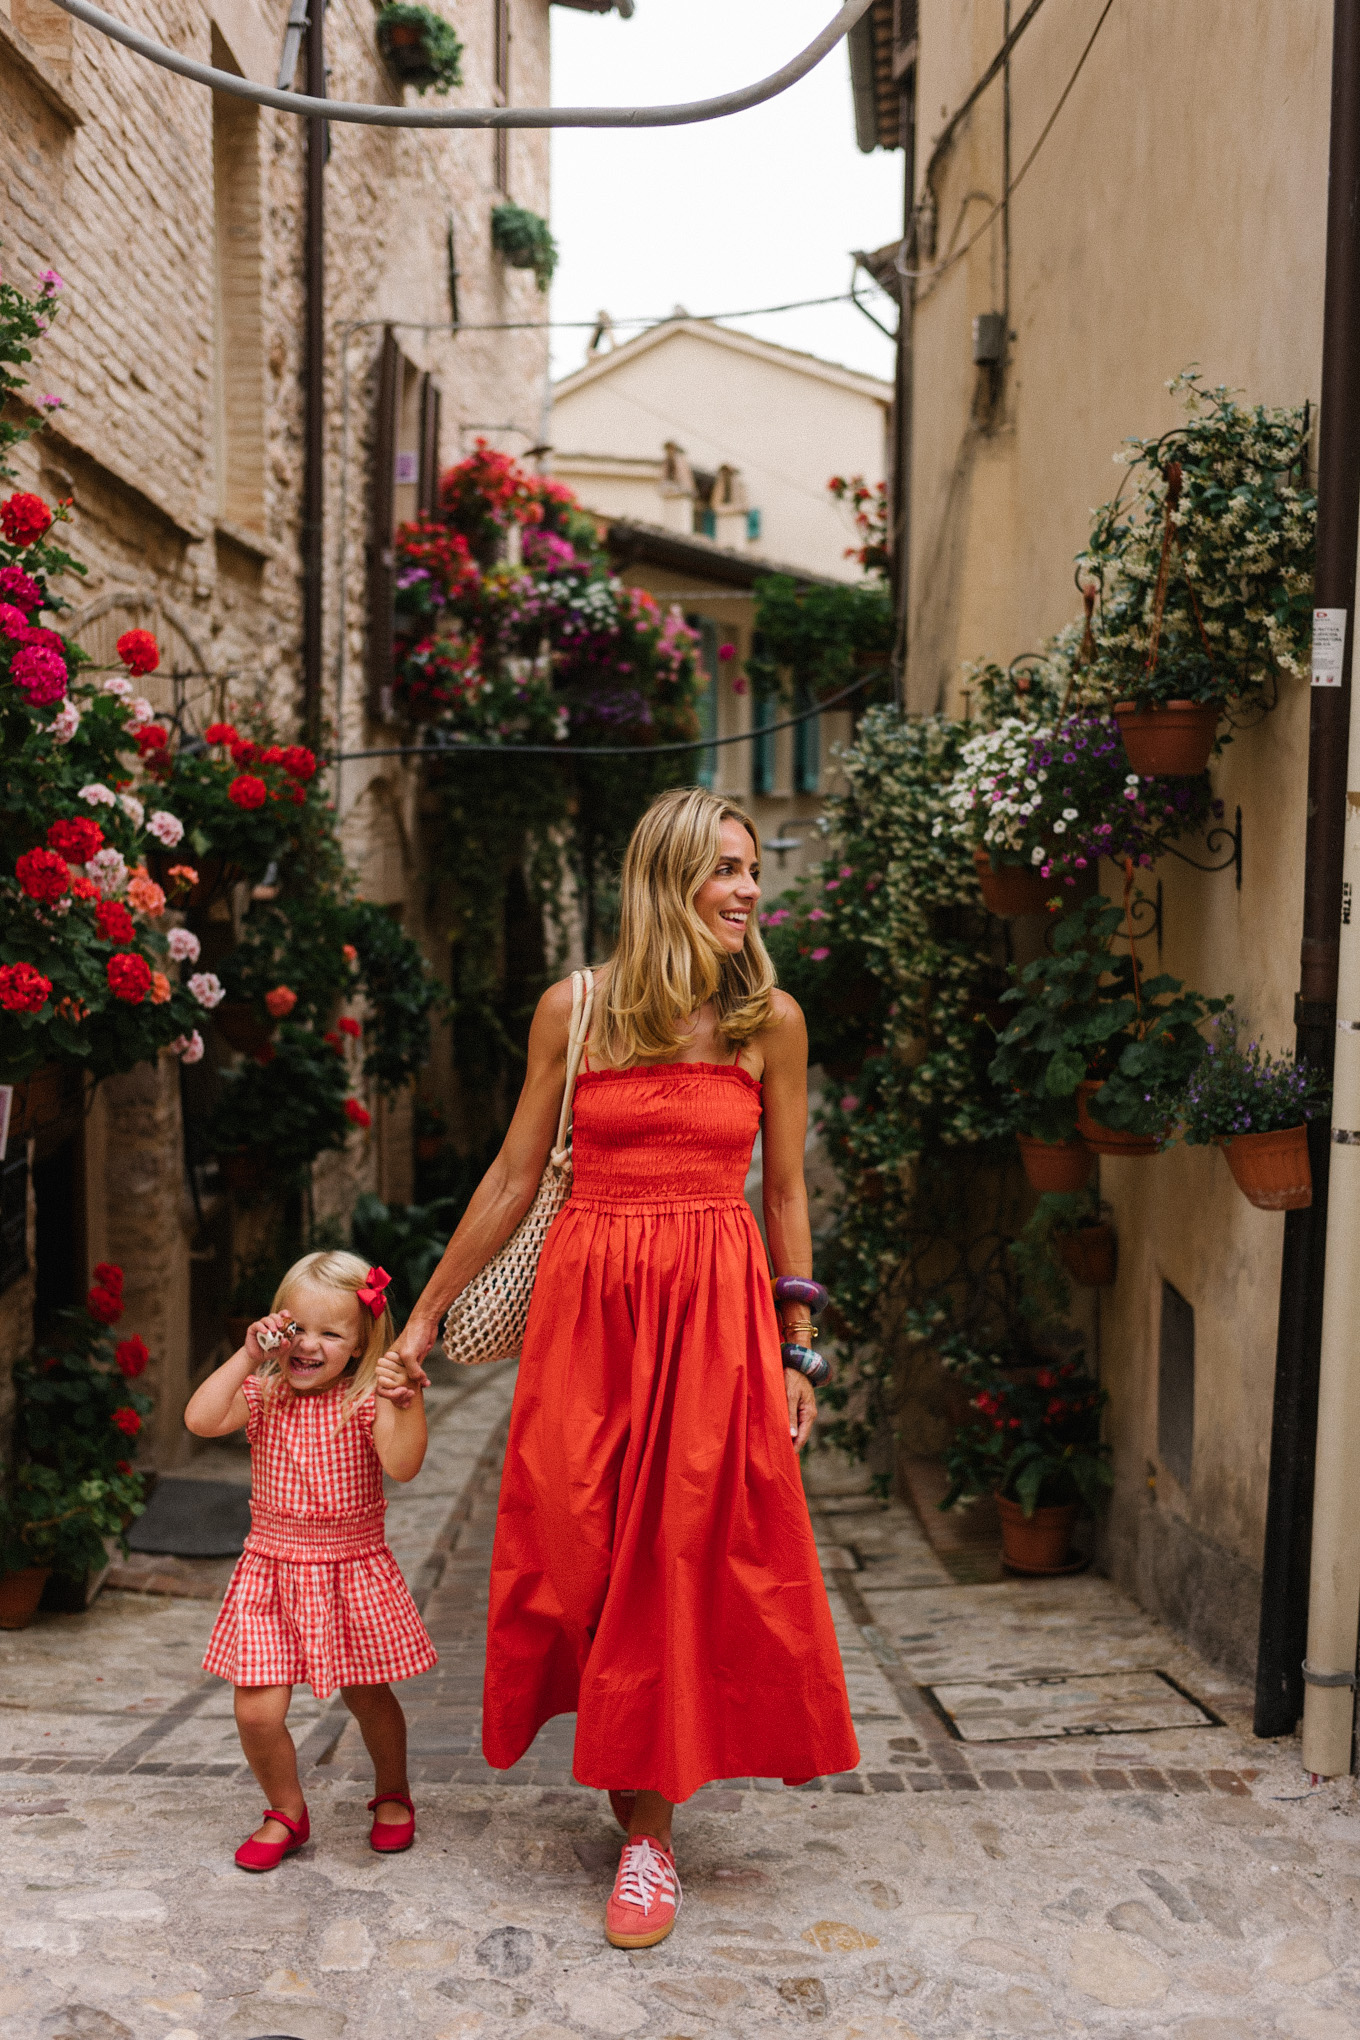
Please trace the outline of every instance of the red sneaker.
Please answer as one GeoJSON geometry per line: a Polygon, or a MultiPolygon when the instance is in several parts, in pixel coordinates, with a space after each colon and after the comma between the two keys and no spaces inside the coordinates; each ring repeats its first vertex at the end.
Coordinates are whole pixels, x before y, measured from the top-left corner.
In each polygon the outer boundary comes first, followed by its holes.
{"type": "Polygon", "coordinates": [[[409,1848],[414,1841],[416,1823],[413,1803],[407,1794],[399,1792],[388,1792],[367,1802],[367,1810],[374,1811],[379,1805],[390,1801],[404,1806],[411,1816],[408,1821],[396,1823],[373,1821],[370,1833],[370,1846],[378,1853],[397,1853],[409,1848]]]}
{"type": "Polygon", "coordinates": [[[611,1808],[618,1824],[625,1834],[629,1833],[637,1795],[635,1790],[610,1790],[608,1795],[611,1808]]]}
{"type": "Polygon", "coordinates": [[[276,1809],[266,1809],[265,1819],[275,1821],[288,1830],[288,1839],[280,1843],[263,1842],[250,1837],[235,1852],[235,1861],[238,1867],[251,1872],[264,1872],[276,1869],[284,1857],[300,1850],[309,1841],[310,1831],[306,1807],[297,1821],[276,1809]]]}
{"type": "Polygon", "coordinates": [[[606,1907],[605,1936],[612,1946],[629,1949],[654,1946],[670,1934],[683,1897],[672,1851],[650,1837],[634,1837],[623,1848],[614,1888],[606,1907]]]}

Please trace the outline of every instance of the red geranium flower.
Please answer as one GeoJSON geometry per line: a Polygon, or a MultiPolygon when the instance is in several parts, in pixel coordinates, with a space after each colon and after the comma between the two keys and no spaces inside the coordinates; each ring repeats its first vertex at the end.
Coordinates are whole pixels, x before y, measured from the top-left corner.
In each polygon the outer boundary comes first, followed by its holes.
{"type": "Polygon", "coordinates": [[[340,1017],[338,1024],[340,1032],[356,1039],[360,1037],[362,1031],[360,1023],[355,1019],[349,1016],[340,1017]]]}
{"type": "Polygon", "coordinates": [[[260,807],[268,797],[266,783],[258,777],[250,774],[241,774],[233,780],[227,790],[229,799],[240,808],[250,810],[260,807]]]}
{"type": "Polygon", "coordinates": [[[168,745],[168,733],[160,724],[149,723],[142,726],[137,732],[136,739],[141,756],[145,758],[151,753],[160,751],[168,745]]]}
{"type": "Polygon", "coordinates": [[[345,1103],[345,1111],[347,1117],[353,1125],[362,1129],[368,1128],[371,1123],[371,1114],[356,1099],[348,1099],[345,1103]]]}
{"type": "Polygon", "coordinates": [[[49,825],[46,838],[48,847],[60,855],[69,863],[87,863],[104,844],[104,833],[99,823],[91,818],[77,817],[58,820],[49,825]]]}
{"type": "Polygon", "coordinates": [[[279,985],[265,994],[264,1002],[269,1013],[276,1018],[286,1017],[296,1005],[298,994],[286,985],[279,985]]]}
{"type": "Polygon", "coordinates": [[[285,754],[283,747],[276,745],[270,745],[260,752],[259,762],[266,765],[280,765],[284,764],[285,754]]]}
{"type": "Polygon", "coordinates": [[[260,747],[250,739],[238,739],[230,744],[230,750],[233,762],[241,767],[258,761],[260,757],[260,747]]]}
{"type": "Polygon", "coordinates": [[[65,696],[67,684],[67,670],[64,658],[53,650],[41,645],[25,644],[11,662],[10,679],[25,695],[31,706],[47,705],[65,696]]]}
{"type": "Polygon", "coordinates": [[[133,629],[122,634],[116,642],[117,653],[127,670],[137,677],[153,672],[159,663],[160,653],[157,641],[153,633],[143,629],[133,629]]]}
{"type": "Polygon", "coordinates": [[[144,1372],[149,1362],[149,1351],[145,1343],[139,1335],[135,1335],[121,1342],[115,1347],[115,1358],[120,1371],[125,1378],[135,1378],[144,1372]]]}
{"type": "Polygon", "coordinates": [[[100,902],[96,910],[96,926],[101,939],[115,944],[132,942],[135,937],[134,923],[126,907],[119,901],[108,900],[100,902]]]}
{"type": "Polygon", "coordinates": [[[136,1410],[130,1406],[123,1406],[112,1412],[111,1422],[126,1436],[135,1437],[142,1429],[142,1419],[136,1410]]]}
{"type": "Polygon", "coordinates": [[[87,1312],[101,1324],[113,1324],[123,1313],[124,1306],[121,1294],[96,1284],[89,1292],[87,1298],[87,1312]]]}
{"type": "Polygon", "coordinates": [[[74,898],[85,903],[98,902],[102,896],[98,885],[82,873],[76,872],[71,879],[71,890],[74,898]]]}
{"type": "Polygon", "coordinates": [[[0,967],[0,1007],[13,1012],[39,1012],[52,991],[52,982],[32,965],[24,961],[0,967]]]}
{"type": "Polygon", "coordinates": [[[132,1474],[134,1470],[132,1463],[122,1458],[114,1462],[114,1472],[124,1476],[132,1474]]]}
{"type": "Polygon", "coordinates": [[[116,952],[108,961],[106,972],[108,984],[115,997],[127,1004],[140,1004],[145,1000],[152,984],[151,969],[145,958],[137,952],[116,952]]]}
{"type": "Polygon", "coordinates": [[[41,498],[31,493],[19,492],[0,503],[0,530],[8,543],[23,550],[45,536],[53,521],[53,513],[41,498]]]}
{"type": "Polygon", "coordinates": [[[35,901],[52,904],[68,891],[70,877],[65,859],[52,850],[36,848],[21,854],[16,863],[16,874],[24,892],[35,901]]]}
{"type": "Polygon", "coordinates": [[[237,732],[233,724],[222,722],[216,722],[208,726],[205,732],[205,741],[211,744],[235,744],[238,740],[237,732]]]}
{"type": "Polygon", "coordinates": [[[305,746],[294,745],[286,748],[281,755],[281,762],[288,775],[297,781],[307,781],[313,777],[317,769],[317,763],[314,753],[305,746]]]}
{"type": "Polygon", "coordinates": [[[123,1268],[118,1264],[102,1262],[95,1266],[93,1273],[96,1283],[112,1291],[121,1296],[125,1280],[123,1268]]]}
{"type": "Polygon", "coordinates": [[[39,583],[15,564],[0,567],[0,599],[24,611],[37,611],[43,607],[43,592],[39,583]]]}

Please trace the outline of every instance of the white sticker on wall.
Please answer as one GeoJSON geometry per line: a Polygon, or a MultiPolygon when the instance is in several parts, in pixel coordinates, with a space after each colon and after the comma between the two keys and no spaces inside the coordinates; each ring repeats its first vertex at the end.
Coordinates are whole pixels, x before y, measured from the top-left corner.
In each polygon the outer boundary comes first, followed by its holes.
{"type": "Polygon", "coordinates": [[[1312,687],[1340,687],[1342,682],[1347,616],[1345,608],[1315,608],[1313,614],[1312,655],[1312,687]]]}

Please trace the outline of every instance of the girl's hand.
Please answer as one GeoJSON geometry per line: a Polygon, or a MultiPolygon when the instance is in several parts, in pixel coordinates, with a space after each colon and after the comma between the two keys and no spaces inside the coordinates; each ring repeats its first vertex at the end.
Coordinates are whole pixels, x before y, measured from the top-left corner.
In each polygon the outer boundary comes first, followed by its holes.
{"type": "Polygon", "coordinates": [[[290,1342],[286,1341],[270,1350],[259,1343],[259,1333],[282,1333],[292,1320],[287,1312],[275,1312],[248,1326],[244,1349],[253,1366],[258,1366],[268,1360],[279,1358],[286,1350],[290,1342]]]}
{"type": "Polygon", "coordinates": [[[419,1384],[414,1383],[396,1352],[388,1351],[378,1362],[375,1386],[376,1394],[404,1410],[409,1408],[415,1400],[419,1384]]]}
{"type": "Polygon", "coordinates": [[[786,1368],[784,1372],[789,1414],[791,1441],[796,1451],[801,1452],[809,1436],[816,1417],[817,1407],[812,1385],[805,1376],[796,1370],[786,1368]]]}

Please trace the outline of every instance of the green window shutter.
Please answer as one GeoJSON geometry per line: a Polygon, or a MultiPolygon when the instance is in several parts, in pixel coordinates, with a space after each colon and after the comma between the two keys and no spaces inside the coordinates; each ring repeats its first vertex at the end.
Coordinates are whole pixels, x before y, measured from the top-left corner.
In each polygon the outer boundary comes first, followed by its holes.
{"type": "Polygon", "coordinates": [[[753,542],[758,541],[762,535],[762,512],[760,508],[752,508],[747,511],[746,522],[746,534],[748,541],[753,542]]]}
{"type": "Polygon", "coordinates": [[[695,514],[695,526],[697,533],[711,539],[716,538],[717,528],[716,512],[711,508],[700,508],[695,514]]]}
{"type": "Polygon", "coordinates": [[[778,718],[778,695],[772,691],[756,691],[752,701],[752,724],[756,735],[751,746],[751,791],[753,795],[772,795],[775,789],[775,737],[768,733],[770,727],[778,718]]]}
{"type": "MultiPolygon", "coordinates": [[[[686,619],[700,635],[698,658],[700,670],[707,682],[698,695],[696,704],[700,736],[707,738],[716,737],[718,729],[719,633],[717,624],[709,618],[693,615],[686,619]]],[[[696,753],[695,783],[711,789],[716,777],[717,753],[714,749],[696,753]]]]}
{"type": "MultiPolygon", "coordinates": [[[[820,774],[820,716],[814,716],[796,725],[794,731],[794,788],[798,793],[811,793],[818,791],[820,774]]],[[[815,697],[805,683],[800,683],[795,693],[795,712],[801,714],[814,705],[815,697]]]]}

